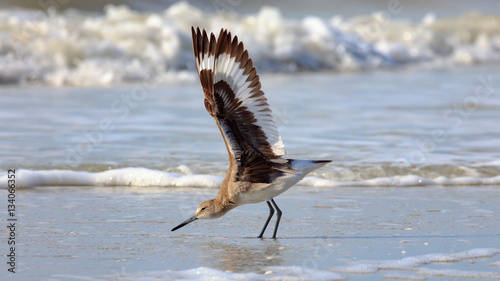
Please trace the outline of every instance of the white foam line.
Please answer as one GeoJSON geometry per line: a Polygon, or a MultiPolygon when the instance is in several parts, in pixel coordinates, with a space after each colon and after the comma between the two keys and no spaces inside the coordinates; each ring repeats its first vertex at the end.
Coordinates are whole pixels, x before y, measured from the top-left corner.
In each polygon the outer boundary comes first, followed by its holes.
{"type": "Polygon", "coordinates": [[[319,280],[347,280],[347,276],[340,274],[326,271],[316,270],[299,267],[293,267],[277,266],[264,268],[265,272],[264,274],[252,273],[253,272],[243,273],[239,273],[227,272],[212,268],[202,267],[179,271],[165,271],[143,272],[128,274],[121,274],[117,276],[105,276],[106,281],[110,277],[122,281],[135,280],[146,280],[150,281],[159,280],[251,280],[319,280]]]}
{"type": "Polygon", "coordinates": [[[339,273],[335,273],[328,271],[319,270],[293,266],[286,267],[282,266],[272,266],[265,268],[266,272],[272,280],[291,280],[289,279],[300,280],[348,280],[347,276],[339,273]]]}
{"type": "MultiPolygon", "coordinates": [[[[149,186],[172,187],[205,187],[214,188],[219,187],[222,181],[221,177],[210,175],[184,175],[143,168],[123,168],[94,173],[77,171],[59,170],[38,171],[24,170],[16,170],[16,187],[55,186],[131,186],[144,187],[149,186]]],[[[7,175],[0,176],[0,188],[6,188],[7,180],[7,175]]]]}
{"type": "Polygon", "coordinates": [[[369,260],[352,262],[356,264],[345,266],[337,266],[332,268],[331,271],[344,273],[365,274],[375,273],[381,270],[414,270],[418,267],[428,264],[438,262],[459,262],[465,260],[483,258],[488,258],[498,254],[500,254],[500,249],[492,248],[479,248],[457,253],[437,253],[404,258],[399,260],[369,260]]]}
{"type": "Polygon", "coordinates": [[[124,281],[133,280],[146,280],[150,281],[161,280],[275,280],[348,280],[346,273],[363,274],[373,274],[380,270],[412,270],[414,274],[390,273],[383,274],[383,278],[388,279],[411,280],[420,281],[430,277],[474,278],[500,280],[500,274],[494,272],[480,271],[468,271],[449,269],[435,269],[421,268],[420,266],[434,262],[457,262],[465,260],[484,258],[488,258],[500,253],[500,249],[490,248],[479,248],[457,253],[447,254],[431,254],[405,258],[398,260],[364,261],[359,261],[357,265],[334,267],[330,271],[313,269],[295,266],[270,266],[262,268],[263,274],[254,272],[240,273],[228,272],[217,269],[205,267],[201,267],[177,271],[172,270],[164,271],[149,271],[133,273],[126,273],[111,275],[101,276],[95,279],[85,279],[85,276],[76,276],[54,275],[52,277],[58,277],[62,276],[85,280],[102,280],[115,279],[124,281]]]}
{"type": "MultiPolygon", "coordinates": [[[[183,166],[183,171],[188,171],[188,174],[184,174],[172,173],[144,168],[123,168],[94,173],[82,171],[58,170],[25,170],[21,169],[16,171],[16,187],[49,186],[134,186],[141,187],[150,186],[173,187],[197,187],[216,188],[220,186],[223,178],[218,176],[197,174],[192,175],[188,167],[183,166]]],[[[465,177],[451,178],[439,177],[433,180],[413,175],[401,176],[378,178],[360,181],[336,181],[314,177],[307,177],[300,181],[298,185],[317,187],[359,187],[382,186],[407,187],[408,186],[430,186],[434,185],[447,186],[488,185],[500,185],[500,175],[488,178],[479,178],[465,177]]],[[[0,188],[7,188],[7,174],[0,175],[0,188]]]]}
{"type": "Polygon", "coordinates": [[[404,176],[385,177],[359,181],[337,181],[313,177],[307,177],[300,181],[299,185],[319,187],[358,187],[381,186],[430,186],[435,185],[444,186],[489,185],[500,185],[500,175],[488,178],[466,177],[449,178],[441,176],[434,179],[430,179],[414,175],[402,175],[404,176]]]}

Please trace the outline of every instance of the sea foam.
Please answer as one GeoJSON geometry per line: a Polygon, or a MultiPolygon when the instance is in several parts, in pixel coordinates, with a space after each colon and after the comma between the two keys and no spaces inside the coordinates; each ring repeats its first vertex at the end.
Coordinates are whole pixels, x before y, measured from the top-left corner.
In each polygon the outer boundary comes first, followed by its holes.
{"type": "Polygon", "coordinates": [[[500,176],[488,177],[489,178],[467,177],[463,177],[449,178],[442,176],[432,179],[422,177],[415,175],[401,175],[403,176],[383,177],[358,181],[338,181],[325,179],[314,177],[306,177],[299,183],[302,185],[319,187],[338,186],[340,187],[345,186],[356,186],[360,187],[379,186],[429,186],[435,185],[446,186],[460,186],[493,185],[500,185],[500,176]]]}
{"type": "MultiPolygon", "coordinates": [[[[223,178],[219,176],[204,174],[192,174],[191,170],[185,166],[181,166],[177,169],[182,173],[168,172],[143,168],[126,168],[114,169],[101,172],[72,171],[68,170],[16,170],[16,187],[53,186],[123,186],[146,187],[150,186],[161,187],[189,187],[218,188],[222,182],[223,178]]],[[[471,177],[463,177],[449,178],[441,176],[434,179],[425,178],[414,175],[403,175],[405,176],[384,177],[355,181],[346,181],[332,180],[311,176],[306,177],[297,185],[316,187],[355,187],[386,186],[395,187],[418,186],[431,186],[436,185],[443,186],[500,185],[500,176],[496,176],[487,178],[471,177]]],[[[7,182],[7,174],[3,173],[0,177],[0,188],[6,188],[7,182]]]]}
{"type": "Polygon", "coordinates": [[[286,72],[332,70],[341,72],[357,70],[386,68],[397,66],[422,65],[434,67],[500,62],[500,16],[473,13],[453,18],[439,19],[430,15],[417,22],[395,16],[387,17],[381,12],[346,19],[333,13],[329,19],[306,15],[300,19],[287,19],[277,7],[263,7],[256,14],[246,15],[227,13],[205,12],[185,2],[179,2],[160,12],[137,12],[125,6],[107,6],[101,14],[91,14],[76,10],[69,10],[65,12],[4,9],[0,13],[0,84],[35,84],[88,86],[93,85],[106,85],[154,80],[158,82],[192,81],[196,79],[191,43],[190,26],[199,26],[216,33],[222,28],[227,28],[243,41],[259,71],[271,71],[286,72]]]}
{"type": "MultiPolygon", "coordinates": [[[[469,271],[453,269],[447,269],[435,268],[441,263],[447,263],[454,262],[490,258],[500,253],[500,249],[490,248],[478,248],[456,253],[439,253],[416,256],[393,260],[351,261],[352,265],[342,266],[336,266],[328,270],[313,269],[296,266],[271,266],[262,268],[263,273],[248,272],[244,273],[227,272],[212,268],[202,267],[176,271],[172,270],[166,271],[146,271],[134,273],[125,273],[98,277],[103,279],[134,280],[228,280],[349,280],[349,274],[374,274],[381,270],[386,272],[382,275],[387,279],[410,280],[425,280],[429,277],[472,278],[491,279],[495,280],[500,279],[500,274],[492,271],[469,271]],[[434,268],[425,268],[432,263],[436,263],[434,268]],[[404,270],[409,273],[391,272],[404,270]]],[[[52,277],[71,277],[75,279],[84,279],[80,276],[56,275],[52,277]]],[[[84,280],[102,280],[100,279],[86,278],[84,280]]]]}
{"type": "MultiPolygon", "coordinates": [[[[381,270],[414,270],[425,265],[433,263],[452,263],[470,259],[489,258],[498,254],[500,254],[500,249],[492,248],[478,248],[456,253],[438,253],[415,256],[394,260],[377,260],[357,261],[353,261],[351,265],[333,267],[331,270],[335,272],[365,274],[375,273],[381,270]]],[[[453,270],[453,275],[444,275],[442,276],[458,277],[457,272],[453,270]]],[[[464,273],[464,277],[469,277],[468,273],[464,273]]],[[[426,269],[421,268],[418,270],[425,271],[426,269]]],[[[497,278],[500,278],[500,274],[496,274],[497,278]]],[[[424,271],[423,274],[427,274],[424,271]]]]}
{"type": "MultiPolygon", "coordinates": [[[[184,175],[142,168],[123,168],[94,173],[80,171],[58,170],[37,171],[27,170],[16,170],[16,187],[23,187],[48,186],[126,186],[145,187],[149,186],[170,187],[199,187],[212,188],[219,187],[222,181],[221,177],[209,175],[184,175]]],[[[7,175],[2,175],[2,184],[7,184],[7,175]]]]}

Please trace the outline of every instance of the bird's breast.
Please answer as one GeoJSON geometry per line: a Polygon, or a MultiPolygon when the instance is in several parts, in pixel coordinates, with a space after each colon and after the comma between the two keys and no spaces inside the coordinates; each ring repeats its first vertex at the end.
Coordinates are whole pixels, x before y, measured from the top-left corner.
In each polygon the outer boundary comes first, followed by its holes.
{"type": "Polygon", "coordinates": [[[265,201],[269,201],[273,198],[279,195],[287,190],[299,181],[302,178],[289,173],[287,176],[284,176],[277,179],[272,183],[252,183],[246,191],[239,194],[240,205],[247,204],[257,203],[265,201]]]}

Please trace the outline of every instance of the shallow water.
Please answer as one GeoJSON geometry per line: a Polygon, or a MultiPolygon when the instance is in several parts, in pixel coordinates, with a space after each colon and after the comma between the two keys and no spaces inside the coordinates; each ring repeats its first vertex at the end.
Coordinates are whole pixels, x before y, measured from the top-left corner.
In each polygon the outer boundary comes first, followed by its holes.
{"type": "Polygon", "coordinates": [[[314,1],[305,8],[297,2],[264,7],[259,1],[249,5],[238,1],[222,1],[193,5],[184,0],[167,7],[150,9],[141,12],[125,6],[103,5],[101,0],[99,14],[70,9],[75,1],[68,2],[46,3],[46,8],[36,10],[7,7],[0,10],[0,84],[70,86],[118,85],[131,82],[139,83],[151,76],[158,81],[169,82],[194,79],[195,67],[192,57],[191,26],[198,26],[216,34],[222,28],[227,29],[244,42],[254,63],[260,71],[288,72],[328,70],[342,73],[363,70],[375,70],[405,66],[422,66],[437,68],[500,62],[499,4],[494,1],[476,1],[472,4],[463,0],[434,3],[405,1],[365,1],[361,4],[350,3],[346,5],[324,1],[314,1]]]}
{"type": "MultiPolygon", "coordinates": [[[[429,270],[437,270],[449,278],[460,270],[479,274],[493,273],[494,280],[500,278],[500,226],[497,219],[499,211],[500,187],[442,187],[374,188],[317,188],[297,186],[275,200],[284,212],[277,239],[255,239],[267,217],[268,207],[263,203],[239,207],[220,219],[212,221],[197,221],[175,232],[170,232],[171,228],[193,214],[198,203],[215,195],[215,190],[202,189],[110,187],[97,188],[67,187],[47,187],[24,190],[18,193],[19,226],[23,233],[20,239],[17,280],[113,280],[169,280],[178,278],[199,279],[198,271],[219,278],[227,274],[230,279],[237,279],[240,272],[245,280],[258,280],[291,274],[310,280],[317,280],[324,270],[329,273],[327,280],[340,279],[386,280],[386,276],[399,275],[435,280],[429,270]]],[[[264,237],[269,237],[274,226],[273,220],[264,237]]],[[[0,276],[11,276],[2,271],[0,276]]]]}
{"type": "MultiPolygon", "coordinates": [[[[500,132],[494,128],[500,116],[500,80],[498,66],[478,66],[447,70],[403,69],[399,71],[365,72],[339,75],[331,73],[279,74],[263,74],[262,83],[290,158],[317,159],[332,159],[334,164],[323,168],[304,181],[302,185],[344,186],[361,185],[365,186],[452,185],[484,185],[500,183],[500,168],[498,142],[500,132]]],[[[154,175],[180,177],[190,186],[190,180],[184,176],[207,174],[207,182],[195,185],[211,187],[226,173],[227,154],[219,133],[213,121],[204,109],[199,85],[194,82],[168,85],[144,84],[106,88],[2,88],[0,120],[2,143],[0,169],[5,171],[11,168],[50,171],[43,180],[44,173],[35,172],[20,179],[19,185],[55,184],[78,185],[81,177],[87,178],[87,182],[114,185],[173,186],[173,181],[142,181],[140,185],[118,177],[130,175],[146,178],[154,175]],[[107,182],[108,175],[80,175],[77,171],[100,172],[114,169],[114,179],[107,182]],[[61,181],[62,174],[58,170],[73,170],[61,181]],[[132,170],[126,167],[140,167],[146,169],[132,170]]]]}
{"type": "MultiPolygon", "coordinates": [[[[17,280],[155,280],[216,278],[260,280],[295,276],[310,280],[440,280],[454,278],[500,279],[499,169],[498,132],[495,128],[500,106],[497,65],[446,70],[404,69],[397,71],[364,72],[339,75],[331,73],[307,73],[298,75],[266,74],[261,77],[263,85],[277,118],[277,122],[290,157],[328,159],[334,161],[276,199],[284,214],[277,239],[255,239],[269,211],[265,204],[243,205],[216,221],[197,221],[175,232],[169,230],[191,215],[199,203],[214,196],[227,165],[226,152],[217,129],[203,107],[200,88],[197,82],[146,87],[137,85],[103,88],[2,88],[0,118],[2,143],[0,169],[17,168],[19,236],[17,280]],[[491,74],[490,95],[479,96],[477,106],[466,105],[482,77],[488,80],[491,74]],[[442,142],[425,143],[437,129],[445,132],[442,142]],[[470,111],[452,111],[461,105],[470,111]]],[[[0,194],[4,199],[8,193],[2,188],[0,194]]],[[[271,235],[272,221],[266,236],[271,235]]],[[[1,270],[0,276],[10,276],[1,270]]]]}

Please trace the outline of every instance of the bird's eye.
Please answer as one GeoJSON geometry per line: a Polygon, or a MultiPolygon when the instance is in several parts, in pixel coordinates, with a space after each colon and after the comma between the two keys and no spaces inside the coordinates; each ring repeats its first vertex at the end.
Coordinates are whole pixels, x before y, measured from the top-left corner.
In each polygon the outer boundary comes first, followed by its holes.
{"type": "Polygon", "coordinates": [[[206,207],[204,207],[199,211],[202,211],[206,209],[206,207]]]}

